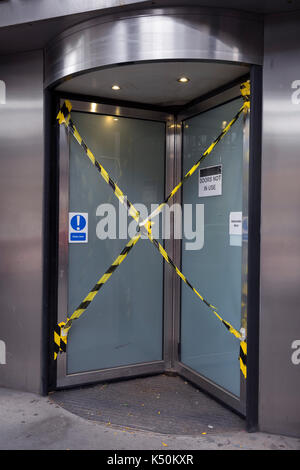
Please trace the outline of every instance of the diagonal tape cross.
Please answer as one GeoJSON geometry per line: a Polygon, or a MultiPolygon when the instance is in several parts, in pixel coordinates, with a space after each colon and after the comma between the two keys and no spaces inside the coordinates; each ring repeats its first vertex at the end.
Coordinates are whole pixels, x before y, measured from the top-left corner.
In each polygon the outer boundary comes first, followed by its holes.
{"type": "MultiPolygon", "coordinates": [[[[105,181],[111,188],[118,199],[126,208],[130,216],[138,223],[139,227],[148,237],[151,242],[176,273],[212,311],[228,330],[230,332],[241,341],[240,346],[240,368],[246,379],[246,366],[247,346],[240,333],[228,322],[223,319],[217,312],[217,308],[207,301],[191,284],[174,263],[162,246],[157,240],[153,238],[151,228],[152,224],[151,219],[160,213],[163,208],[181,187],[186,180],[190,178],[200,165],[203,160],[211,153],[214,148],[228,132],[244,110],[247,111],[250,107],[250,82],[248,81],[240,85],[241,93],[244,99],[244,103],[238,112],[201,156],[198,160],[166,198],[147,218],[140,222],[140,214],[109,175],[102,165],[98,162],[80,135],[71,119],[70,113],[72,108],[71,104],[67,99],[64,103],[57,116],[59,124],[64,124],[84,150],[86,154],[97,169],[105,181]]],[[[110,267],[91,290],[84,300],[67,320],[58,324],[54,336],[55,348],[54,357],[56,360],[58,352],[66,352],[67,334],[74,320],[80,317],[87,308],[103,285],[126,257],[134,245],[139,241],[141,234],[136,233],[110,267]]]]}

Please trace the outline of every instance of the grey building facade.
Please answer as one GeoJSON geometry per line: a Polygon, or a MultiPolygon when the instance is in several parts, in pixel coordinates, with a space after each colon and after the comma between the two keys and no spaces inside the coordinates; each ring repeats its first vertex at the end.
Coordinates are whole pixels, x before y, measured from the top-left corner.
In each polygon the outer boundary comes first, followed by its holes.
{"type": "MultiPolygon", "coordinates": [[[[0,140],[1,176],[0,194],[2,220],[0,236],[1,275],[0,296],[1,307],[0,322],[0,386],[45,394],[57,387],[118,377],[175,370],[246,416],[249,428],[300,437],[300,323],[298,309],[300,298],[300,224],[298,218],[300,199],[298,179],[300,128],[300,94],[299,37],[300,11],[296,2],[214,1],[208,8],[203,2],[135,1],[89,1],[41,2],[11,0],[0,5],[0,140]],[[68,378],[63,362],[54,363],[51,339],[64,300],[68,267],[62,264],[66,243],[61,217],[68,211],[62,191],[69,191],[64,187],[63,160],[55,158],[65,150],[64,133],[59,132],[55,117],[63,98],[70,98],[77,114],[88,112],[87,103],[102,104],[105,115],[116,115],[117,98],[108,93],[96,93],[92,83],[105,83],[110,77],[127,79],[130,84],[136,76],[136,82],[119,101],[122,109],[118,115],[167,123],[188,125],[196,114],[209,106],[209,99],[215,107],[234,98],[240,77],[251,79],[251,106],[250,131],[249,196],[243,209],[249,219],[249,239],[247,247],[247,284],[248,374],[246,384],[241,382],[242,405],[236,405],[232,392],[226,393],[212,381],[194,377],[192,366],[183,365],[177,345],[181,343],[181,355],[185,354],[183,339],[179,339],[180,281],[164,266],[164,326],[162,334],[164,350],[160,359],[145,360],[146,365],[119,369],[104,365],[96,375],[68,378]],[[182,62],[190,74],[196,73],[195,63],[205,67],[212,86],[202,87],[200,80],[192,95],[164,102],[165,89],[142,87],[148,73],[147,63],[158,77],[167,77],[182,62]]],[[[174,132],[166,135],[167,155],[164,187],[166,195],[181,178],[181,142],[182,134],[174,132]]],[[[182,249],[173,240],[166,242],[166,247],[179,263],[182,249]]]]}

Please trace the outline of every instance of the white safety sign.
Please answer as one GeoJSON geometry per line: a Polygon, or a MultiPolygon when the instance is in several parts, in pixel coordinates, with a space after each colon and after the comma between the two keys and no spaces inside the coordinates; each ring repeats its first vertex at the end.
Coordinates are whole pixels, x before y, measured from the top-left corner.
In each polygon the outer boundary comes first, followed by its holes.
{"type": "Polygon", "coordinates": [[[70,212],[69,215],[69,243],[88,243],[88,213],[70,212]]]}
{"type": "Polygon", "coordinates": [[[229,234],[232,235],[242,235],[242,212],[230,212],[229,223],[229,234]]]}
{"type": "Polygon", "coordinates": [[[216,196],[222,195],[222,165],[217,165],[209,167],[199,169],[199,189],[198,193],[199,197],[203,197],[216,196]]]}

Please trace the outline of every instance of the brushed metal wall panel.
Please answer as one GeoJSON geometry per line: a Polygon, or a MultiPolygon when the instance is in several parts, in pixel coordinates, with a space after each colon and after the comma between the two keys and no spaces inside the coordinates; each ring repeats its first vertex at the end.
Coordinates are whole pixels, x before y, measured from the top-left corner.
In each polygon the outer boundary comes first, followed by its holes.
{"type": "Polygon", "coordinates": [[[243,3],[239,0],[210,0],[210,3],[205,0],[171,0],[157,0],[154,2],[150,0],[85,0],[84,2],[81,0],[51,0],[39,0],[37,8],[36,0],[27,0],[23,2],[19,0],[9,0],[9,2],[3,1],[1,7],[0,27],[6,27],[11,25],[22,24],[30,22],[36,22],[53,18],[61,18],[72,15],[78,15],[88,13],[100,14],[102,10],[116,9],[118,8],[123,10],[127,7],[134,7],[138,8],[140,3],[143,6],[151,6],[155,3],[156,6],[169,6],[169,4],[175,5],[198,6],[205,6],[209,4],[211,8],[225,8],[248,11],[259,13],[265,13],[279,11],[289,11],[297,9],[296,2],[288,2],[285,0],[243,0],[243,3]]]}
{"type": "Polygon", "coordinates": [[[300,12],[293,14],[267,17],[265,23],[265,46],[263,99],[262,191],[261,258],[261,302],[260,325],[260,369],[259,420],[261,430],[291,435],[300,436],[300,364],[293,364],[291,359],[293,351],[292,344],[294,340],[300,340],[300,318],[299,314],[300,294],[300,187],[299,183],[300,165],[299,149],[300,145],[300,104],[293,104],[292,93],[298,90],[292,88],[293,80],[300,80],[299,55],[300,42],[299,33],[300,12]]]}
{"type": "Polygon", "coordinates": [[[0,338],[6,345],[6,365],[0,365],[0,385],[36,392],[40,391],[41,369],[41,331],[42,309],[42,222],[43,200],[43,81],[43,51],[25,53],[21,55],[8,55],[0,58],[0,79],[6,82],[6,104],[0,104],[0,159],[1,163],[0,180],[0,211],[1,215],[0,246],[0,338]]]}

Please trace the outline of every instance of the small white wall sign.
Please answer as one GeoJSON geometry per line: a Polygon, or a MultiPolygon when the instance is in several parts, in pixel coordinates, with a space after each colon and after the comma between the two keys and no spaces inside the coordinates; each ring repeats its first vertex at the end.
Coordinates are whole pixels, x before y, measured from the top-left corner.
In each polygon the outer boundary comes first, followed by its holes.
{"type": "Polygon", "coordinates": [[[229,223],[229,234],[232,235],[242,235],[242,212],[230,212],[229,223]]]}

